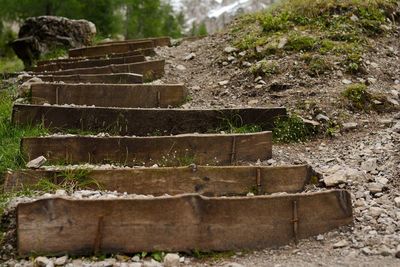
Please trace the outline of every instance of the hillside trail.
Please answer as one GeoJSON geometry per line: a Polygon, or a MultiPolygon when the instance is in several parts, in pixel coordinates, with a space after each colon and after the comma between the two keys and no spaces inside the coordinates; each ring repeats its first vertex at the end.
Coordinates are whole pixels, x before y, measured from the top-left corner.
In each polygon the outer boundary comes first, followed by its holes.
{"type": "MultiPolygon", "coordinates": [[[[355,223],[352,227],[300,242],[297,246],[293,245],[274,250],[267,249],[263,251],[236,254],[233,258],[214,263],[206,262],[210,266],[223,266],[231,261],[246,266],[399,266],[400,260],[390,255],[400,246],[400,210],[394,199],[400,196],[400,135],[391,128],[399,118],[400,114],[388,114],[373,114],[352,116],[348,121],[358,123],[357,130],[351,130],[333,138],[324,138],[301,144],[285,145],[275,145],[273,149],[273,160],[268,164],[275,165],[308,163],[326,176],[332,173],[337,166],[364,171],[365,175],[359,179],[349,176],[349,183],[338,185],[351,191],[355,210],[355,223]],[[382,180],[385,184],[384,190],[376,195],[370,195],[371,185],[382,180]],[[382,214],[374,214],[375,207],[381,209],[382,214]],[[344,246],[340,247],[343,240],[344,246]]],[[[217,34],[192,42],[185,42],[176,47],[162,47],[157,49],[157,54],[166,59],[166,73],[161,81],[184,82],[189,87],[191,100],[184,108],[272,106],[285,106],[291,111],[298,101],[314,100],[328,111],[335,108],[331,103],[343,86],[339,76],[335,79],[323,77],[310,80],[305,79],[303,83],[310,82],[310,86],[304,90],[294,89],[281,93],[262,93],[262,97],[253,91],[257,84],[249,74],[235,63],[223,49],[230,47],[228,35],[217,34]]],[[[382,61],[379,66],[388,66],[394,77],[400,77],[395,62],[386,63],[382,61]]],[[[396,51],[400,50],[398,42],[396,51]]]]}

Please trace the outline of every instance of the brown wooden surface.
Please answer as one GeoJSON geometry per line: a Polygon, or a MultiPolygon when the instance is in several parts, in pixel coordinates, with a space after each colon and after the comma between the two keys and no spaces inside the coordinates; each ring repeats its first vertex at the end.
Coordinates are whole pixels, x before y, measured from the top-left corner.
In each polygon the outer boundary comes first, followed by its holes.
{"type": "Polygon", "coordinates": [[[116,58],[104,59],[98,59],[84,60],[73,62],[68,62],[54,63],[46,65],[37,66],[34,70],[35,72],[54,71],[69,69],[84,68],[101,67],[116,64],[126,64],[142,62],[147,61],[143,55],[135,55],[133,56],[116,58]]]}
{"type": "Polygon", "coordinates": [[[112,84],[143,84],[143,75],[131,73],[117,73],[115,74],[86,74],[64,75],[59,75],[55,76],[51,75],[44,75],[24,76],[22,79],[23,82],[27,81],[32,78],[36,77],[40,78],[43,82],[53,82],[76,83],[89,83],[112,84]]]}
{"type": "Polygon", "coordinates": [[[150,56],[154,56],[155,52],[153,48],[148,48],[146,49],[139,49],[132,51],[124,53],[113,53],[106,55],[99,56],[83,57],[75,57],[59,59],[43,60],[37,62],[37,66],[48,65],[48,64],[59,63],[68,63],[85,60],[99,59],[103,59],[119,57],[125,57],[139,55],[150,56]]]}
{"type": "Polygon", "coordinates": [[[221,165],[237,164],[235,162],[265,160],[272,158],[272,132],[261,132],[253,134],[208,134],[202,135],[192,134],[173,136],[147,137],[104,137],[70,136],[23,138],[21,142],[21,151],[26,156],[27,162],[40,156],[45,156],[51,163],[64,162],[72,164],[79,163],[120,163],[129,166],[135,166],[160,164],[170,166],[177,166],[188,161],[198,164],[221,165]]]}
{"type": "Polygon", "coordinates": [[[69,57],[81,57],[96,56],[100,56],[109,54],[114,53],[124,53],[140,49],[154,48],[154,41],[139,41],[137,42],[131,42],[119,44],[102,45],[73,49],[69,50],[69,57]]]}
{"type": "Polygon", "coordinates": [[[183,84],[171,85],[152,85],[148,84],[132,85],[116,85],[94,84],[66,84],[44,83],[31,84],[31,98],[33,103],[65,104],[69,104],[105,107],[125,107],[136,108],[173,107],[177,107],[184,103],[187,96],[187,91],[183,84]]]}
{"type": "Polygon", "coordinates": [[[192,109],[188,110],[180,109],[135,109],[113,108],[79,107],[49,106],[18,104],[14,104],[12,120],[15,124],[24,125],[31,125],[42,124],[53,131],[58,131],[66,129],[79,129],[84,131],[103,132],[110,132],[122,135],[135,135],[142,136],[156,133],[166,135],[173,134],[192,133],[196,132],[205,133],[223,128],[229,122],[240,119],[241,125],[248,125],[253,124],[261,126],[265,130],[272,130],[274,122],[277,118],[286,116],[286,108],[256,108],[234,109],[192,109]]]}
{"type": "Polygon", "coordinates": [[[36,255],[90,255],[95,253],[110,254],[161,251],[171,252],[196,250],[205,251],[221,251],[251,249],[262,249],[268,247],[275,247],[289,243],[296,239],[308,238],[352,223],[351,195],[348,191],[337,190],[317,193],[274,196],[211,198],[196,195],[187,195],[170,197],[131,199],[91,200],[70,200],[59,198],[44,199],[29,203],[20,203],[17,208],[17,218],[18,250],[20,256],[29,256],[32,252],[36,255]],[[294,224],[298,226],[294,235],[294,224]]]}
{"type": "Polygon", "coordinates": [[[144,41],[153,41],[155,47],[160,46],[170,46],[171,44],[171,38],[169,37],[157,37],[153,38],[149,38],[137,39],[118,41],[111,41],[101,42],[100,45],[119,44],[129,43],[133,42],[144,41]]]}
{"type": "Polygon", "coordinates": [[[150,61],[137,63],[125,64],[112,65],[101,67],[86,68],[74,69],[62,70],[58,71],[38,72],[33,72],[33,74],[52,75],[63,75],[86,74],[99,74],[122,73],[133,73],[145,75],[147,79],[154,79],[162,77],[164,74],[164,70],[165,60],[159,60],[157,61],[150,61]]]}
{"type": "MultiPolygon", "coordinates": [[[[106,170],[87,170],[87,178],[96,182],[102,190],[124,192],[131,194],[139,194],[160,196],[165,194],[174,195],[188,193],[197,193],[209,196],[222,196],[245,195],[251,191],[257,195],[262,194],[269,194],[281,192],[294,193],[300,192],[304,190],[305,186],[311,182],[311,177],[314,173],[310,166],[304,165],[297,166],[264,167],[231,166],[218,167],[210,166],[197,166],[166,168],[148,168],[128,169],[106,170]]],[[[4,190],[9,192],[14,191],[37,184],[40,180],[44,178],[56,184],[62,183],[63,179],[63,171],[28,170],[24,170],[6,174],[4,186],[4,190]]],[[[99,189],[94,184],[91,189],[99,189]]],[[[74,174],[73,170],[67,171],[67,173],[74,174]]]]}

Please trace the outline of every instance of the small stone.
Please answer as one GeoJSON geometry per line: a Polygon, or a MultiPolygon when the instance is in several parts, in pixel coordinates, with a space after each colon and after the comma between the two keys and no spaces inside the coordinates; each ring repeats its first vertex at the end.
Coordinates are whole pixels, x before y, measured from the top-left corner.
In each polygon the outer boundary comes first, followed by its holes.
{"type": "Polygon", "coordinates": [[[63,266],[67,263],[68,259],[68,256],[63,256],[58,258],[54,261],[54,265],[57,266],[63,266]]]}
{"type": "Polygon", "coordinates": [[[37,257],[34,262],[35,265],[39,267],[53,267],[54,265],[54,264],[51,260],[46,257],[37,257]]]}
{"type": "Polygon", "coordinates": [[[142,263],[138,262],[132,262],[134,263],[130,263],[129,262],[128,267],[142,267],[142,263]]]}
{"type": "Polygon", "coordinates": [[[230,46],[228,48],[227,46],[224,50],[225,53],[232,53],[238,51],[238,49],[230,46]]]}
{"type": "Polygon", "coordinates": [[[281,49],[285,47],[288,41],[289,40],[285,37],[283,37],[279,40],[278,49],[281,49]]]}
{"type": "Polygon", "coordinates": [[[245,51],[243,51],[239,53],[239,56],[243,57],[248,53],[245,51]]]}
{"type": "Polygon", "coordinates": [[[394,199],[395,205],[398,209],[399,207],[400,209],[400,197],[397,197],[394,199]]]}
{"type": "Polygon", "coordinates": [[[143,267],[162,267],[162,264],[158,262],[153,259],[150,260],[152,261],[146,261],[143,263],[143,267]]]}
{"type": "Polygon", "coordinates": [[[253,105],[257,105],[259,102],[259,100],[256,99],[248,101],[248,105],[252,106],[253,105]]]}
{"type": "Polygon", "coordinates": [[[357,123],[351,122],[349,123],[344,123],[342,126],[343,131],[348,131],[352,130],[357,129],[358,125],[357,123]]]}
{"type": "Polygon", "coordinates": [[[385,211],[381,208],[377,207],[371,207],[369,210],[369,214],[374,217],[378,217],[385,211]]]}
{"type": "Polygon", "coordinates": [[[230,262],[232,263],[227,263],[224,265],[222,266],[227,267],[246,267],[244,265],[237,263],[230,262]]]}
{"type": "Polygon", "coordinates": [[[140,257],[136,255],[137,256],[133,256],[132,259],[133,262],[139,262],[140,261],[140,257]]]}
{"type": "Polygon", "coordinates": [[[231,62],[235,60],[236,58],[232,56],[230,56],[226,59],[231,62]]]}
{"type": "Polygon", "coordinates": [[[66,190],[61,189],[57,189],[59,190],[56,190],[55,195],[58,196],[66,196],[67,194],[66,190]]]}
{"type": "Polygon", "coordinates": [[[318,114],[316,117],[316,120],[320,121],[324,121],[326,122],[330,120],[329,117],[325,116],[327,115],[322,114],[318,114]]]}
{"type": "Polygon", "coordinates": [[[398,122],[392,127],[392,131],[396,133],[400,133],[400,122],[398,122]]]}
{"type": "Polygon", "coordinates": [[[27,168],[36,169],[40,168],[44,164],[48,161],[47,160],[44,156],[41,156],[37,158],[28,162],[26,165],[27,168]]]}
{"type": "Polygon", "coordinates": [[[189,54],[186,56],[185,56],[184,60],[186,61],[194,59],[196,56],[196,54],[195,53],[191,53],[189,54]]]}
{"type": "Polygon", "coordinates": [[[379,249],[379,253],[383,256],[388,256],[392,255],[392,253],[391,249],[384,245],[379,249]]]}
{"type": "Polygon", "coordinates": [[[394,99],[389,97],[387,98],[387,102],[395,106],[399,106],[400,104],[398,103],[400,102],[394,99]]]}
{"type": "Polygon", "coordinates": [[[375,178],[375,181],[380,184],[385,186],[386,185],[388,184],[389,180],[386,178],[382,177],[379,177],[375,178]]]}
{"type": "Polygon", "coordinates": [[[399,244],[396,249],[395,256],[396,258],[400,258],[400,244],[399,244]]]}
{"type": "Polygon", "coordinates": [[[355,15],[353,14],[350,18],[353,22],[356,22],[360,19],[355,15]]]}
{"type": "Polygon", "coordinates": [[[368,83],[371,84],[375,84],[377,81],[377,79],[375,78],[369,77],[371,78],[367,78],[368,83]]]}
{"type": "Polygon", "coordinates": [[[361,249],[361,252],[365,255],[371,255],[374,253],[367,247],[365,247],[361,249]]]}
{"type": "Polygon", "coordinates": [[[342,82],[342,83],[347,85],[352,84],[352,81],[347,79],[343,79],[342,82]]]}
{"type": "Polygon", "coordinates": [[[323,241],[324,240],[324,236],[320,234],[320,236],[319,234],[316,238],[317,241],[323,241]]]}
{"type": "Polygon", "coordinates": [[[223,86],[229,84],[229,81],[227,80],[223,80],[225,81],[220,81],[218,84],[218,85],[223,86]]]}
{"type": "Polygon", "coordinates": [[[242,66],[246,67],[250,67],[253,65],[251,63],[247,61],[243,61],[242,66]]]}
{"type": "Polygon", "coordinates": [[[378,165],[377,163],[377,159],[376,158],[373,158],[369,159],[365,161],[361,164],[361,169],[367,172],[371,172],[377,169],[378,165]]]}
{"type": "Polygon", "coordinates": [[[333,248],[340,248],[347,247],[349,244],[347,240],[342,240],[338,242],[333,245],[333,248]]]}
{"type": "Polygon", "coordinates": [[[186,69],[186,67],[182,65],[178,65],[177,64],[176,69],[180,71],[185,71],[186,69]]]}
{"type": "Polygon", "coordinates": [[[384,185],[377,183],[369,183],[367,187],[368,187],[368,189],[372,194],[379,193],[383,191],[384,185]]]}
{"type": "Polygon", "coordinates": [[[164,267],[179,267],[180,265],[180,256],[177,254],[168,253],[164,258],[164,267]]]}

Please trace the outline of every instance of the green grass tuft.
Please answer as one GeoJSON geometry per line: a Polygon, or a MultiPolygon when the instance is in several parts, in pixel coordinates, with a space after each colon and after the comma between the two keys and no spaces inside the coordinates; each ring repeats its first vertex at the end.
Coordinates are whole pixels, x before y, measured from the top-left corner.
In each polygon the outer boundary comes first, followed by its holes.
{"type": "Polygon", "coordinates": [[[292,115],[286,118],[281,118],[277,119],[275,123],[275,127],[273,131],[273,138],[275,142],[282,143],[302,142],[308,140],[316,134],[316,129],[313,127],[306,124],[298,115],[292,115]]]}

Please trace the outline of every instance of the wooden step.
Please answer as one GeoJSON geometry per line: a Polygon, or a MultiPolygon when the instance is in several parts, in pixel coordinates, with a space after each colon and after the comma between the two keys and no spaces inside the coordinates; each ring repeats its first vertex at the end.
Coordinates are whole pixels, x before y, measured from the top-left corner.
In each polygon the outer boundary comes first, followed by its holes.
{"type": "Polygon", "coordinates": [[[69,57],[81,57],[96,56],[100,56],[107,55],[113,53],[124,53],[140,49],[145,49],[154,48],[155,46],[153,41],[140,41],[136,42],[131,42],[118,44],[102,45],[88,47],[80,48],[73,49],[69,50],[69,57]]]}
{"type": "Polygon", "coordinates": [[[124,53],[113,53],[106,55],[101,56],[81,57],[76,57],[59,59],[43,60],[37,62],[37,66],[48,65],[48,64],[59,63],[68,63],[85,60],[100,59],[106,59],[120,57],[126,57],[138,55],[149,56],[154,56],[155,52],[153,48],[148,48],[146,49],[139,49],[132,51],[124,53]]]}
{"type": "Polygon", "coordinates": [[[104,190],[132,194],[161,196],[165,194],[174,195],[189,193],[196,193],[208,196],[222,196],[245,195],[250,192],[259,195],[276,193],[280,192],[295,193],[303,191],[306,185],[313,183],[318,179],[312,168],[307,165],[285,166],[276,167],[254,166],[250,167],[244,166],[226,166],[222,167],[208,166],[197,166],[193,165],[188,167],[120,169],[108,170],[90,170],[86,169],[49,171],[43,170],[24,170],[7,173],[5,177],[4,188],[5,192],[12,192],[36,185],[42,178],[58,185],[64,183],[65,176],[72,177],[85,173],[85,180],[94,182],[87,187],[95,190],[99,189],[104,190]]]}
{"type": "Polygon", "coordinates": [[[17,243],[19,255],[23,257],[31,255],[67,255],[74,256],[100,254],[111,254],[162,251],[168,252],[209,251],[224,251],[254,249],[262,249],[284,245],[298,240],[327,232],[352,223],[353,218],[350,192],[341,190],[302,194],[287,194],[275,196],[210,198],[198,195],[185,195],[170,197],[124,199],[106,199],[100,200],[50,198],[19,204],[17,208],[17,243]]]}
{"type": "Polygon", "coordinates": [[[282,117],[286,116],[286,108],[255,108],[233,109],[192,109],[188,110],[180,109],[138,109],[116,108],[84,107],[50,106],[37,105],[15,104],[13,108],[12,120],[14,124],[23,125],[42,125],[52,131],[60,131],[68,129],[78,129],[83,131],[100,132],[106,131],[121,135],[135,135],[140,136],[160,134],[165,135],[173,134],[192,133],[197,132],[202,133],[215,132],[221,130],[225,130],[230,124],[234,124],[239,127],[249,125],[256,125],[260,127],[264,130],[272,130],[276,119],[282,117]]]}
{"type": "Polygon", "coordinates": [[[67,84],[45,83],[37,83],[31,85],[31,102],[41,104],[45,103],[62,105],[63,104],[69,104],[106,107],[149,108],[160,107],[175,107],[179,106],[185,102],[187,98],[187,90],[184,85],[180,84],[174,85],[152,85],[148,84],[132,85],[125,85],[85,84],[67,84]]]}
{"type": "Polygon", "coordinates": [[[269,160],[272,156],[272,132],[262,132],[250,134],[191,134],[172,136],[146,137],[102,137],[80,136],[59,136],[24,138],[21,142],[21,151],[28,161],[44,155],[52,164],[61,162],[71,164],[89,163],[93,164],[116,163],[128,166],[150,166],[157,164],[164,166],[179,166],[194,163],[200,165],[234,165],[238,162],[254,162],[258,160],[269,160]]]}
{"type": "Polygon", "coordinates": [[[127,64],[147,61],[143,55],[134,55],[134,56],[106,59],[99,59],[85,60],[73,62],[55,63],[44,65],[39,66],[33,69],[35,72],[54,71],[69,69],[84,68],[101,67],[116,64],[127,64]]]}
{"type": "Polygon", "coordinates": [[[170,46],[171,44],[171,38],[169,37],[154,37],[156,38],[151,38],[135,39],[119,41],[109,41],[101,42],[100,45],[119,44],[129,43],[133,42],[146,41],[153,41],[155,47],[162,46],[170,46]]]}
{"type": "Polygon", "coordinates": [[[64,75],[56,75],[58,76],[50,75],[27,75],[23,76],[22,81],[25,82],[29,80],[34,77],[38,77],[44,82],[53,82],[76,83],[86,83],[109,84],[143,84],[143,75],[130,73],[118,73],[116,74],[86,74],[64,75]]]}
{"type": "Polygon", "coordinates": [[[38,72],[33,72],[33,74],[52,75],[66,75],[89,74],[99,74],[122,73],[134,73],[143,75],[145,80],[149,80],[161,78],[164,74],[165,60],[158,60],[156,61],[150,61],[137,63],[125,64],[111,65],[100,67],[85,68],[62,70],[58,71],[38,72]]]}

